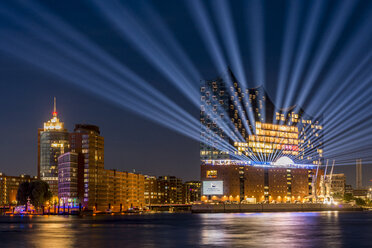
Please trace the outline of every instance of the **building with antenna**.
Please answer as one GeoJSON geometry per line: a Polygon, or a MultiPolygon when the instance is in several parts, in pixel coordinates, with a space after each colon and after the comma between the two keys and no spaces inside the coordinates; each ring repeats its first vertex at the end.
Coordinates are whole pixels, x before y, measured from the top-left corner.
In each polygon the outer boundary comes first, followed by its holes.
{"type": "Polygon", "coordinates": [[[306,113],[301,107],[296,105],[285,108],[280,108],[275,105],[263,87],[248,88],[238,82],[232,71],[228,69],[226,73],[214,80],[202,81],[200,90],[201,94],[201,107],[200,111],[201,133],[200,151],[201,163],[202,199],[211,199],[239,201],[249,198],[255,201],[282,202],[304,201],[308,199],[313,200],[320,191],[320,180],[324,174],[323,170],[318,168],[323,161],[323,135],[322,116],[314,117],[306,113]]]}
{"type": "Polygon", "coordinates": [[[76,124],[73,132],[69,133],[58,117],[56,106],[56,98],[54,98],[54,107],[51,119],[44,123],[44,127],[38,130],[38,178],[47,182],[54,197],[53,202],[62,206],[74,208],[78,207],[82,207],[86,209],[102,211],[108,210],[123,211],[133,207],[145,207],[145,199],[144,195],[145,187],[145,176],[138,173],[123,172],[115,170],[108,170],[104,168],[104,139],[98,126],[87,124],[76,124]]]}
{"type": "Polygon", "coordinates": [[[56,99],[54,96],[54,108],[52,114],[52,118],[46,122],[44,122],[43,128],[38,129],[38,178],[45,181],[50,185],[50,189],[54,196],[58,196],[58,157],[62,154],[68,151],[69,147],[69,135],[68,131],[64,127],[64,123],[60,121],[56,108],[56,99]]]}

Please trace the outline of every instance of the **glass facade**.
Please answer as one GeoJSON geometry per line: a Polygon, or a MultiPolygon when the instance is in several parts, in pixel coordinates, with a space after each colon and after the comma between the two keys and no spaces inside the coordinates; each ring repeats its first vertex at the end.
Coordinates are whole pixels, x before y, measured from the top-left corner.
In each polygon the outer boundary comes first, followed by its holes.
{"type": "Polygon", "coordinates": [[[56,107],[56,100],[54,97],[54,110],[52,114],[52,118],[44,123],[44,129],[39,129],[38,134],[38,177],[42,180],[46,181],[49,185],[50,189],[54,196],[58,196],[58,157],[68,151],[69,147],[69,134],[64,127],[64,123],[60,121],[57,116],[56,107]]]}
{"type": "Polygon", "coordinates": [[[65,205],[67,204],[72,207],[78,206],[79,201],[78,198],[78,154],[76,153],[67,152],[67,153],[61,155],[58,159],[58,196],[60,200],[60,205],[65,205]]]}
{"type": "Polygon", "coordinates": [[[225,74],[215,80],[203,81],[200,89],[201,93],[201,110],[200,114],[201,130],[201,137],[200,152],[201,160],[213,160],[234,159],[249,160],[259,162],[273,162],[282,155],[290,157],[295,163],[306,164],[317,164],[322,160],[323,152],[323,134],[322,117],[315,118],[305,113],[303,109],[297,106],[292,106],[288,108],[279,108],[275,106],[262,86],[254,88],[243,88],[229,69],[225,74]]]}
{"type": "Polygon", "coordinates": [[[83,157],[84,170],[83,175],[83,192],[82,202],[85,207],[97,207],[106,205],[106,191],[104,169],[104,138],[100,134],[99,127],[92,125],[77,124],[75,127],[74,132],[71,136],[71,150],[74,152],[81,153],[83,157]]]}
{"type": "Polygon", "coordinates": [[[62,154],[68,151],[69,145],[69,136],[67,131],[43,131],[39,133],[40,137],[40,179],[46,181],[49,185],[53,195],[58,196],[58,157],[62,154]]]}

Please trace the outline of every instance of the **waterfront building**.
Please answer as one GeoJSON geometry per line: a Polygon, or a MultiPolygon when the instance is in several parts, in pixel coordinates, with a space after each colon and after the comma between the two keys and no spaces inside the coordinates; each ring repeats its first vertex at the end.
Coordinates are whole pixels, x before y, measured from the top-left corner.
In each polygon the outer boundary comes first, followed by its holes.
{"type": "Polygon", "coordinates": [[[21,184],[24,182],[30,182],[38,179],[35,177],[28,175],[12,176],[8,176],[2,173],[0,173],[0,206],[9,205],[15,205],[17,201],[16,202],[16,198],[19,186],[21,184]]]}
{"type": "Polygon", "coordinates": [[[54,196],[58,196],[58,157],[62,154],[68,151],[69,147],[69,135],[67,131],[64,127],[64,123],[60,121],[57,115],[56,106],[56,100],[54,97],[54,110],[52,114],[52,118],[48,121],[44,123],[44,127],[38,130],[38,176],[41,180],[46,181],[49,185],[50,189],[54,196]]]}
{"type": "Polygon", "coordinates": [[[201,201],[209,200],[236,201],[248,200],[252,202],[260,202],[265,201],[274,202],[292,202],[299,201],[301,202],[310,200],[312,195],[319,194],[320,190],[320,179],[323,174],[323,170],[319,170],[315,180],[316,169],[307,168],[277,167],[249,166],[240,161],[231,161],[227,160],[223,163],[217,164],[204,163],[201,167],[202,193],[201,201]],[[208,185],[209,181],[212,185],[208,185]]]}
{"type": "Polygon", "coordinates": [[[145,206],[144,191],[145,193],[145,178],[143,174],[125,172],[127,176],[127,180],[124,182],[127,182],[128,195],[126,205],[127,206],[131,208],[135,207],[137,208],[141,208],[145,206]]]}
{"type": "Polygon", "coordinates": [[[276,107],[262,86],[247,89],[241,86],[230,69],[224,74],[215,80],[207,80],[202,82],[201,89],[201,104],[200,121],[202,125],[200,151],[201,160],[242,159],[242,158],[262,162],[274,162],[282,155],[286,155],[296,163],[303,164],[317,164],[323,160],[323,135],[322,116],[313,117],[308,114],[300,107],[295,105],[288,108],[280,108],[276,107]],[[239,144],[240,149],[232,149],[239,144]]]}
{"type": "Polygon", "coordinates": [[[330,181],[330,185],[329,194],[334,197],[337,196],[340,198],[341,198],[344,196],[345,192],[346,180],[346,176],[342,173],[338,174],[327,175],[326,178],[330,181]]]}
{"type": "Polygon", "coordinates": [[[368,198],[368,189],[354,189],[353,192],[353,197],[355,198],[359,198],[365,200],[369,199],[368,198]]]}
{"type": "Polygon", "coordinates": [[[67,205],[73,207],[78,206],[81,201],[82,197],[83,181],[83,159],[82,154],[71,152],[67,152],[58,157],[58,197],[61,205],[67,205]]]}
{"type": "Polygon", "coordinates": [[[367,199],[371,201],[372,199],[372,187],[370,187],[368,188],[367,199]]]}
{"type": "Polygon", "coordinates": [[[103,207],[107,207],[106,196],[106,190],[104,174],[104,139],[100,134],[99,126],[84,124],[76,124],[73,133],[70,134],[71,151],[82,155],[81,166],[83,174],[78,174],[83,181],[82,186],[78,189],[80,192],[79,197],[83,206],[90,208],[99,206],[103,207]]]}
{"type": "Polygon", "coordinates": [[[353,190],[352,185],[345,185],[345,194],[353,195],[353,190]]]}
{"type": "Polygon", "coordinates": [[[207,199],[240,201],[244,199],[254,202],[259,201],[266,201],[287,202],[316,200],[320,192],[320,178],[324,173],[322,169],[317,168],[323,161],[323,135],[322,116],[314,117],[306,113],[301,107],[296,105],[285,108],[278,108],[272,101],[262,86],[254,88],[243,88],[230,69],[224,74],[215,80],[207,80],[202,82],[201,89],[201,110],[200,114],[201,130],[200,156],[202,161],[201,165],[202,199],[207,199]]]}
{"type": "Polygon", "coordinates": [[[190,204],[201,200],[201,182],[199,181],[188,181],[184,183],[184,188],[185,194],[184,192],[185,198],[185,202],[186,204],[190,204]]]}
{"type": "Polygon", "coordinates": [[[158,180],[158,200],[160,204],[183,204],[185,201],[184,191],[183,188],[182,179],[178,178],[174,176],[159,176],[157,180],[158,180]]]}
{"type": "Polygon", "coordinates": [[[144,192],[145,190],[145,180],[144,175],[114,170],[108,170],[104,168],[104,138],[101,136],[99,127],[94,125],[84,124],[75,124],[74,132],[69,134],[70,152],[63,154],[58,158],[59,164],[59,196],[61,205],[77,206],[81,204],[83,208],[104,211],[110,209],[114,211],[123,211],[133,207],[141,207],[145,206],[144,192]]]}
{"type": "Polygon", "coordinates": [[[127,210],[131,208],[141,208],[145,206],[145,176],[140,174],[133,173],[127,172],[122,172],[115,170],[104,170],[105,185],[106,191],[106,197],[105,202],[106,206],[97,206],[98,210],[110,209],[113,211],[122,211],[127,210]]]}
{"type": "Polygon", "coordinates": [[[144,191],[145,203],[148,207],[149,206],[152,204],[157,204],[159,203],[158,194],[158,182],[156,177],[154,176],[147,176],[146,174],[145,179],[145,193],[144,191]]]}

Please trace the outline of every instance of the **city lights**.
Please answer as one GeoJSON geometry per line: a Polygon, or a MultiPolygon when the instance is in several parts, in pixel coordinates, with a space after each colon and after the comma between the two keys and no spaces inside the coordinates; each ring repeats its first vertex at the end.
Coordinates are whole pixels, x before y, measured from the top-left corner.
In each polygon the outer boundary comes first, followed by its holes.
{"type": "Polygon", "coordinates": [[[370,230],[372,203],[371,169],[372,153],[372,1],[360,0],[280,0],[167,0],[159,1],[97,0],[35,1],[13,0],[0,2],[0,58],[2,131],[0,181],[0,227],[1,247],[33,247],[37,246],[76,247],[119,247],[125,245],[131,247],[165,246],[174,247],[275,247],[279,246],[324,247],[371,247],[370,230]]]}
{"type": "MultiPolygon", "coordinates": [[[[184,3],[190,19],[205,46],[218,75],[224,74],[229,66],[236,75],[236,80],[225,75],[226,94],[238,94],[241,99],[235,102],[238,117],[247,134],[247,138],[235,130],[235,126],[228,114],[220,105],[204,105],[202,110],[213,119],[213,124],[222,129],[225,135],[236,141],[245,142],[256,142],[246,151],[254,161],[274,161],[282,154],[301,152],[302,145],[304,157],[313,157],[314,149],[300,142],[305,139],[315,142],[320,139],[319,128],[309,134],[309,125],[298,131],[298,141],[289,140],[278,133],[272,134],[283,140],[281,144],[278,140],[255,140],[253,136],[265,136],[267,130],[253,129],[248,123],[255,125],[255,112],[246,90],[260,84],[266,87],[278,107],[284,107],[280,117],[274,111],[272,124],[291,125],[299,119],[294,117],[287,123],[287,113],[297,114],[302,106],[310,113],[323,119],[323,126],[327,127],[322,135],[323,143],[329,145],[322,154],[323,158],[336,159],[338,165],[353,163],[355,158],[340,150],[348,150],[349,145],[365,144],[355,149],[361,158],[372,160],[362,148],[371,146],[363,134],[353,134],[353,129],[369,126],[370,114],[364,111],[370,103],[368,64],[371,54],[353,53],[353,47],[364,47],[368,43],[362,38],[368,30],[368,19],[361,20],[354,36],[345,42],[345,48],[338,56],[352,57],[354,66],[348,66],[348,60],[340,59],[329,66],[321,79],[325,81],[314,87],[343,34],[358,4],[353,1],[344,1],[337,3],[337,7],[329,17],[324,34],[318,42],[315,38],[316,30],[321,24],[320,20],[325,17],[326,5],[320,1],[308,2],[309,12],[305,6],[296,2],[286,7],[288,13],[285,17],[276,92],[270,92],[267,71],[265,18],[265,5],[259,1],[248,2],[242,24],[237,25],[231,3],[219,0],[212,7],[209,2],[188,1],[184,3]],[[243,39],[251,42],[243,45],[240,34],[243,29],[246,33],[243,39]],[[284,109],[293,103],[297,104],[294,111],[284,109]],[[348,86],[353,79],[360,83],[352,87],[348,86]],[[350,114],[352,109],[360,109],[357,115],[350,114]],[[247,57],[242,56],[245,50],[251,51],[247,57]],[[356,54],[363,58],[356,62],[356,54]],[[327,93],[334,89],[334,94],[327,93]],[[216,110],[222,115],[215,115],[216,110]],[[301,13],[306,13],[302,18],[301,13]]],[[[148,80],[99,46],[92,40],[38,3],[3,3],[1,19],[11,21],[26,34],[4,32],[1,48],[2,51],[58,76],[115,104],[197,141],[205,142],[226,153],[239,155],[240,151],[220,137],[211,135],[205,126],[200,127],[199,120],[189,109],[185,109],[159,89],[150,84],[148,80]],[[21,10],[28,8],[33,15],[20,16],[21,10]],[[37,54],[41,59],[35,60],[37,54]]],[[[151,3],[143,4],[143,10],[148,19],[142,19],[120,2],[103,4],[99,1],[94,1],[96,14],[110,23],[123,40],[131,43],[134,49],[144,57],[166,80],[165,84],[172,86],[188,99],[194,108],[200,108],[199,83],[203,76],[194,59],[151,3]],[[149,21],[162,36],[156,36],[148,25],[149,21]]],[[[264,110],[267,102],[263,101],[259,120],[265,124],[271,119],[264,110]]],[[[44,128],[64,129],[59,124],[48,125],[44,128]]],[[[249,159],[242,152],[241,159],[249,159]]]]}

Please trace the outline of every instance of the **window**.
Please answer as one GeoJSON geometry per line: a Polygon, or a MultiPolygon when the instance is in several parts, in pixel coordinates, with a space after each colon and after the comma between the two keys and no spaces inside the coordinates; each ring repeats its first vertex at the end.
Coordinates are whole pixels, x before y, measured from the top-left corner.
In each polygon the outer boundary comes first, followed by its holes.
{"type": "Polygon", "coordinates": [[[207,170],[207,172],[206,177],[209,178],[217,178],[217,170],[207,170]]]}

